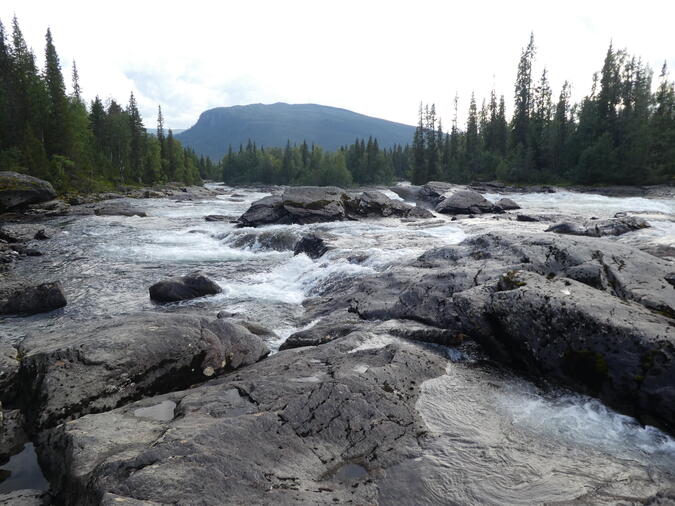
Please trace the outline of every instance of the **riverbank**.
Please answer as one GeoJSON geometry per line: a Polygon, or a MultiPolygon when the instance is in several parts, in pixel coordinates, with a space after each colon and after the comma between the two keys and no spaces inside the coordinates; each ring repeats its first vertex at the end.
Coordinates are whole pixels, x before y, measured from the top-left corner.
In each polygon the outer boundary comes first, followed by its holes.
{"type": "Polygon", "coordinates": [[[446,214],[459,204],[440,206],[434,185],[424,190],[428,213],[408,216],[420,195],[404,201],[388,188],[332,192],[208,186],[203,197],[121,198],[72,206],[68,215],[28,218],[25,248],[41,247],[44,256],[23,255],[3,277],[61,283],[68,305],[50,312],[0,320],[2,402],[5,416],[26,433],[14,432],[12,476],[0,484],[22,489],[15,461],[33,456],[32,476],[46,475],[50,492],[35,492],[37,503],[95,504],[118,501],[233,503],[377,503],[414,502],[507,503],[647,501],[672,500],[675,441],[653,424],[668,429],[671,355],[672,260],[644,253],[649,247],[673,247],[674,201],[661,198],[614,198],[570,192],[461,194],[467,213],[446,214]],[[148,288],[163,280],[173,282],[197,269],[219,287],[209,295],[168,303],[152,302],[148,288]],[[251,227],[236,222],[272,193],[276,198],[257,208],[274,210],[279,201],[286,213],[272,215],[285,222],[251,227]],[[648,226],[629,229],[618,235],[564,235],[547,229],[568,221],[585,233],[619,231],[628,218],[645,220],[648,226]],[[521,208],[506,210],[495,203],[506,196],[521,208]],[[95,212],[113,206],[139,213],[95,212]],[[34,239],[38,226],[49,239],[34,239]]]}

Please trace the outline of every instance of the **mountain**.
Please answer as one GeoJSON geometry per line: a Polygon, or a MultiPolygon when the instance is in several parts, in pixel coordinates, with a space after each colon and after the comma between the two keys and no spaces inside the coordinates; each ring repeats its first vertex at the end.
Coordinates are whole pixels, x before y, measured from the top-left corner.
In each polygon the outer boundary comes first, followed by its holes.
{"type": "Polygon", "coordinates": [[[274,103],[215,108],[203,112],[195,125],[176,136],[184,145],[194,148],[197,153],[209,156],[213,159],[220,159],[227,151],[231,144],[234,150],[251,139],[259,146],[272,147],[283,147],[289,139],[292,143],[302,143],[304,139],[309,144],[314,143],[328,150],[336,150],[341,146],[353,143],[356,138],[367,138],[371,136],[377,139],[380,147],[389,147],[395,144],[406,144],[411,143],[415,128],[412,126],[367,116],[344,109],[314,104],[298,104],[274,103]]]}

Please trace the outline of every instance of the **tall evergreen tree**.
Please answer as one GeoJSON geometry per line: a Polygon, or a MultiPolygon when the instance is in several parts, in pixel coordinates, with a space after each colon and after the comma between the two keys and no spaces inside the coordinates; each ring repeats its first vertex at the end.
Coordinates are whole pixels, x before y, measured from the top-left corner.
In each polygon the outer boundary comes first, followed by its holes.
{"type": "Polygon", "coordinates": [[[64,82],[58,56],[54,46],[50,29],[46,33],[46,39],[45,58],[46,62],[44,76],[49,98],[49,113],[47,125],[45,132],[45,147],[48,155],[57,155],[71,156],[72,144],[72,136],[71,127],[68,115],[69,111],[64,82]]]}

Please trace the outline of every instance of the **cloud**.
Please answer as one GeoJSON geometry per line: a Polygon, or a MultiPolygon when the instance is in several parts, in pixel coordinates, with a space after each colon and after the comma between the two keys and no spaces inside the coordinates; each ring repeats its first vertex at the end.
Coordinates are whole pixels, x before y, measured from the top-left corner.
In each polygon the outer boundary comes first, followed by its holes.
{"type": "Polygon", "coordinates": [[[102,11],[100,3],[83,1],[5,0],[0,5],[0,18],[8,25],[15,11],[27,38],[41,60],[45,29],[50,25],[68,78],[71,59],[76,58],[85,96],[114,97],[124,104],[133,89],[147,125],[154,125],[158,103],[162,105],[168,127],[188,128],[206,108],[247,103],[284,101],[294,103],[312,102],[348,108],[369,115],[414,124],[419,101],[435,102],[446,126],[450,124],[454,92],[460,94],[460,117],[465,116],[471,92],[475,90],[479,104],[494,86],[511,101],[518,57],[532,30],[538,47],[536,74],[546,65],[556,94],[565,78],[572,81],[577,100],[589,91],[592,73],[600,69],[609,40],[644,58],[657,72],[665,58],[675,68],[675,35],[670,26],[675,9],[670,2],[653,2],[641,9],[626,1],[511,2],[478,0],[472,2],[418,1],[317,2],[308,0],[225,2],[194,0],[190,2],[119,0],[102,11]]]}

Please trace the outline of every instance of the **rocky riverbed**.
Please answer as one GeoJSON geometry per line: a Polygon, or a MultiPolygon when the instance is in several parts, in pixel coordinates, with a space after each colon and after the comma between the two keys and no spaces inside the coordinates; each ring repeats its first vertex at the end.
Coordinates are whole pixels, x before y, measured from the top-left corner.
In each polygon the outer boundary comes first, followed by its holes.
{"type": "Polygon", "coordinates": [[[505,187],[460,188],[437,183],[419,187],[370,188],[366,190],[209,187],[170,193],[77,203],[60,213],[15,211],[0,226],[9,261],[2,279],[0,307],[8,306],[0,322],[0,504],[535,504],[539,503],[668,504],[675,501],[675,337],[675,200],[661,190],[657,195],[612,197],[547,188],[532,193],[505,187]],[[45,295],[58,289],[67,301],[44,313],[45,295]],[[12,314],[32,303],[36,310],[12,314]]]}

